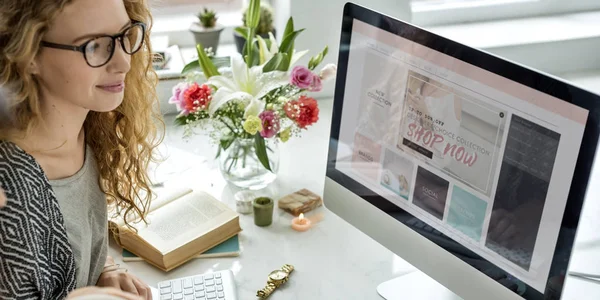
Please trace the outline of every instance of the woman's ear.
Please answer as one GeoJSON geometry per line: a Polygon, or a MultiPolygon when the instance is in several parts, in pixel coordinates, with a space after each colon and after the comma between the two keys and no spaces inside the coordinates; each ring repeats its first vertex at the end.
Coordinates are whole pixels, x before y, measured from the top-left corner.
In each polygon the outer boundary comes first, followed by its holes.
{"type": "Polygon", "coordinates": [[[39,69],[37,62],[35,60],[31,62],[30,63],[27,72],[33,75],[39,75],[40,72],[39,69]]]}

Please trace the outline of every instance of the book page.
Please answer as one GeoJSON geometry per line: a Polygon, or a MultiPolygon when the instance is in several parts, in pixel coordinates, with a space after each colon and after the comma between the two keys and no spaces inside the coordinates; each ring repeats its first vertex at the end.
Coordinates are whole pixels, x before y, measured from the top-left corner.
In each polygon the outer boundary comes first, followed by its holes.
{"type": "MultiPolygon", "coordinates": [[[[180,198],[187,194],[191,193],[194,190],[184,187],[175,186],[171,187],[156,188],[153,191],[154,194],[150,202],[149,212],[152,212],[175,200],[180,198]]],[[[118,215],[114,210],[110,213],[110,217],[109,221],[113,222],[119,226],[124,226],[125,224],[123,216],[125,212],[123,209],[118,215]]],[[[135,217],[133,209],[129,214],[128,219],[131,223],[140,222],[135,217]]],[[[140,192],[140,197],[145,197],[146,193],[140,192]]]]}
{"type": "Polygon", "coordinates": [[[161,209],[151,212],[148,217],[148,225],[140,224],[135,227],[139,230],[138,235],[144,239],[164,254],[169,252],[219,227],[236,216],[236,213],[231,210],[224,204],[219,201],[206,192],[195,191],[185,195],[177,201],[166,204],[161,209]]]}

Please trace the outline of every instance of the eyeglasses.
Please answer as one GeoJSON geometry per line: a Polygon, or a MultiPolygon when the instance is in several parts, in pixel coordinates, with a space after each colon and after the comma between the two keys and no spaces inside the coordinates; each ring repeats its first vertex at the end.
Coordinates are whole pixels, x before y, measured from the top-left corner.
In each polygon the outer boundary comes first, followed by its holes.
{"type": "Polygon", "coordinates": [[[74,51],[83,53],[85,60],[90,67],[96,68],[104,66],[110,61],[114,54],[116,46],[116,40],[118,40],[125,53],[132,55],[141,49],[144,40],[146,27],[144,23],[137,21],[132,21],[131,25],[120,33],[115,35],[101,35],[91,39],[79,46],[59,44],[43,41],[42,41],[40,46],[58,49],[74,51]]]}

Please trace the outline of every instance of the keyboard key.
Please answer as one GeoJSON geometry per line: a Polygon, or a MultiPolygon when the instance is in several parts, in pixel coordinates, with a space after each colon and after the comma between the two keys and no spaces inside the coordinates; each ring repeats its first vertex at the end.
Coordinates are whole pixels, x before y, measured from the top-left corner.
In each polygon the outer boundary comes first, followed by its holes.
{"type": "Polygon", "coordinates": [[[161,300],[171,300],[172,298],[171,294],[167,294],[169,295],[163,295],[161,296],[161,300]]]}
{"type": "Polygon", "coordinates": [[[221,278],[221,274],[219,273],[217,273],[213,276],[216,278],[221,278]]]}
{"type": "Polygon", "coordinates": [[[206,287],[206,292],[215,292],[216,289],[215,286],[210,286],[206,287]]]}
{"type": "Polygon", "coordinates": [[[172,285],[173,291],[174,294],[181,293],[182,293],[183,289],[182,291],[181,281],[172,281],[172,285]]]}
{"type": "Polygon", "coordinates": [[[192,280],[191,278],[186,278],[184,281],[184,288],[192,288],[193,285],[192,280]]]}
{"type": "Polygon", "coordinates": [[[196,285],[195,287],[195,291],[202,291],[204,290],[204,286],[202,285],[196,285]]]}
{"type": "Polygon", "coordinates": [[[197,297],[194,299],[199,300],[205,300],[207,299],[203,296],[201,297],[197,297]]]}
{"type": "Polygon", "coordinates": [[[180,294],[174,294],[173,297],[174,295],[173,299],[176,300],[182,300],[183,298],[183,294],[179,293],[180,294]]]}
{"type": "Polygon", "coordinates": [[[185,295],[184,300],[194,300],[194,296],[193,294],[191,295],[185,295]]]}
{"type": "Polygon", "coordinates": [[[162,288],[160,291],[161,295],[170,294],[171,294],[171,288],[169,287],[165,287],[167,288],[162,288]]]}
{"type": "Polygon", "coordinates": [[[210,279],[209,280],[205,280],[205,286],[209,286],[214,285],[214,280],[210,279]]]}
{"type": "Polygon", "coordinates": [[[218,292],[217,294],[218,298],[222,299],[223,297],[224,299],[224,293],[222,292],[218,292]]]}
{"type": "Polygon", "coordinates": [[[221,283],[222,285],[222,279],[217,279],[215,280],[216,284],[220,285],[221,283]]]}
{"type": "Polygon", "coordinates": [[[205,292],[203,291],[199,291],[201,292],[196,292],[195,297],[196,295],[196,298],[204,297],[205,296],[205,292]]]}
{"type": "Polygon", "coordinates": [[[165,281],[167,282],[162,282],[159,284],[159,288],[160,288],[163,289],[161,288],[171,287],[171,282],[169,281],[165,281]]]}
{"type": "Polygon", "coordinates": [[[204,279],[213,279],[213,274],[207,274],[209,275],[204,275],[204,279]]]}
{"type": "Polygon", "coordinates": [[[196,276],[194,279],[194,284],[196,285],[203,284],[204,281],[202,276],[196,276]]]}
{"type": "Polygon", "coordinates": [[[217,297],[216,294],[217,293],[208,293],[207,295],[207,299],[215,299],[217,297]]]}
{"type": "Polygon", "coordinates": [[[184,293],[185,295],[189,295],[194,294],[194,290],[191,288],[186,288],[184,293]]]}
{"type": "Polygon", "coordinates": [[[222,285],[218,285],[217,287],[217,291],[223,291],[223,286],[222,285]]]}

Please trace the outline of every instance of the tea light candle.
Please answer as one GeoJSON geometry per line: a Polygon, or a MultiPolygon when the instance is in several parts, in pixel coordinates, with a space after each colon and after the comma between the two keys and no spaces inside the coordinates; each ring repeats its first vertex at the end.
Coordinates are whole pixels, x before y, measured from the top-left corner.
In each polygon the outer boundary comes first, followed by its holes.
{"type": "Polygon", "coordinates": [[[310,229],[312,223],[309,219],[305,218],[303,213],[301,213],[298,217],[294,218],[291,225],[294,230],[302,232],[307,230],[310,229]]]}

